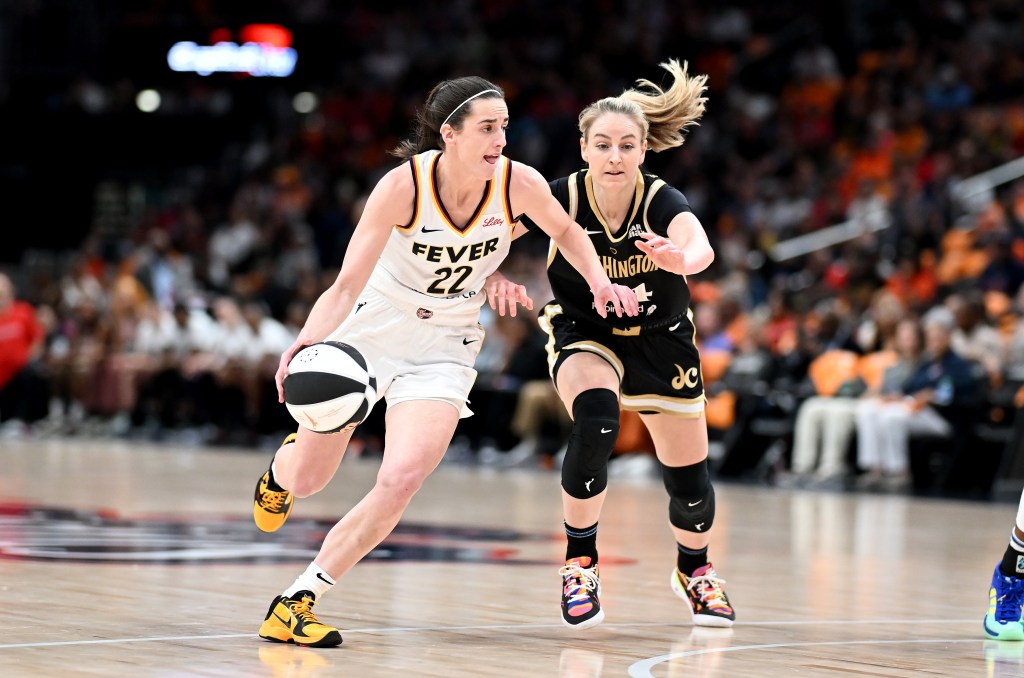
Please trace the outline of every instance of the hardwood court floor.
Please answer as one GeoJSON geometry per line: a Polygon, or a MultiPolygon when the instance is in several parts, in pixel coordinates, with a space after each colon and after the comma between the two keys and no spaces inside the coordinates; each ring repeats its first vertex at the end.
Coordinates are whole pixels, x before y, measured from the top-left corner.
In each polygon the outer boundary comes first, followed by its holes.
{"type": "Polygon", "coordinates": [[[557,475],[539,472],[501,471],[442,465],[415,500],[396,534],[342,580],[317,608],[320,618],[343,628],[344,645],[321,651],[261,641],[255,634],[269,603],[311,560],[326,529],[371,485],[377,467],[373,462],[347,459],[327,490],[298,504],[288,525],[278,535],[260,535],[250,523],[251,491],[269,456],[267,452],[200,450],[121,442],[57,440],[0,444],[0,674],[6,676],[548,676],[582,678],[601,676],[763,677],[768,676],[1024,676],[1024,643],[996,644],[980,636],[989,578],[1012,525],[1014,506],[719,485],[714,560],[740,616],[732,630],[696,629],[668,585],[675,550],[664,519],[666,501],[659,483],[613,480],[600,535],[606,622],[583,633],[562,627],[558,610],[562,546],[557,475]]]}

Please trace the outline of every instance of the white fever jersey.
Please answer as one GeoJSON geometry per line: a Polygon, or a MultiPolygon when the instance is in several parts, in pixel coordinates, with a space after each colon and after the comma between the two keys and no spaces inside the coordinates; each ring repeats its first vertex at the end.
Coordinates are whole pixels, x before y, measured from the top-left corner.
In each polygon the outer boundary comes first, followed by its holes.
{"type": "Polygon", "coordinates": [[[508,253],[514,224],[509,198],[512,163],[507,157],[500,157],[493,178],[487,182],[480,201],[467,223],[455,224],[441,202],[437,184],[437,167],[441,152],[434,150],[413,156],[409,161],[415,185],[414,210],[410,223],[394,227],[370,281],[371,286],[402,305],[415,311],[421,319],[435,318],[436,323],[449,325],[476,322],[484,299],[482,289],[486,278],[495,272],[508,253]]]}

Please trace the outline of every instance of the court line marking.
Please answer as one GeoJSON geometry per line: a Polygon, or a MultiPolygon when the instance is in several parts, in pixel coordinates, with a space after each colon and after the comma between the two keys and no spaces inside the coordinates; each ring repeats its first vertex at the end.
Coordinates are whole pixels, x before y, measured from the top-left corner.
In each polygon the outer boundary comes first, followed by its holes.
{"type": "MultiPolygon", "coordinates": [[[[193,641],[258,637],[255,632],[247,633],[207,635],[169,636],[55,641],[0,644],[0,650],[49,647],[127,643],[193,641]]],[[[503,624],[454,626],[388,627],[357,629],[342,629],[343,634],[364,634],[417,632],[468,631],[565,628],[562,623],[541,623],[537,624],[503,624]]],[[[892,619],[882,620],[797,620],[744,622],[742,626],[830,625],[893,624],[951,624],[976,623],[977,619],[955,620],[942,620],[930,619],[922,620],[892,619]]],[[[627,628],[672,626],[671,624],[638,622],[602,624],[602,628],[627,628]]],[[[687,656],[707,651],[729,651],[730,647],[723,650],[711,649],[677,655],[662,655],[670,659],[677,656],[687,656]]],[[[733,649],[747,649],[747,647],[737,647],[733,649]]],[[[906,641],[886,641],[891,642],[910,642],[906,641]]],[[[877,642],[873,641],[856,641],[861,642],[877,642]]],[[[748,646],[752,648],[763,646],[748,646]]]]}
{"type": "Polygon", "coordinates": [[[676,659],[707,654],[742,651],[800,647],[840,646],[859,645],[925,644],[979,643],[986,642],[982,637],[975,639],[948,639],[866,640],[805,642],[780,643],[712,648],[704,648],[658,656],[636,662],[629,667],[628,674],[631,678],[654,678],[651,668],[659,664],[676,659]]]}

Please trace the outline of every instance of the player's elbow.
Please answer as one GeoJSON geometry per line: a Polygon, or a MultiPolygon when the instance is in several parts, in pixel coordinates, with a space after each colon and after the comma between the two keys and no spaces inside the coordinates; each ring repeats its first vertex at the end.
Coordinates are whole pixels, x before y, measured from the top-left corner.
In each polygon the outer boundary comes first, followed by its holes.
{"type": "Polygon", "coordinates": [[[704,271],[712,264],[715,258],[714,250],[709,245],[687,257],[688,264],[686,274],[691,275],[704,271]]]}

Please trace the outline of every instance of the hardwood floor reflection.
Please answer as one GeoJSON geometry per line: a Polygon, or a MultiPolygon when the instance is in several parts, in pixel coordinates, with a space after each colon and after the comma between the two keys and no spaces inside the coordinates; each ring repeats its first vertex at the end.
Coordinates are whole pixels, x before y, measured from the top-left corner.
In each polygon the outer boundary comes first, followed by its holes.
{"type": "Polygon", "coordinates": [[[254,635],[269,603],[312,559],[326,530],[372,485],[376,463],[348,459],[328,489],[298,503],[287,526],[275,535],[262,535],[251,525],[251,492],[269,457],[265,452],[190,449],[121,442],[52,440],[0,442],[0,597],[8,613],[0,618],[0,659],[4,675],[259,676],[685,676],[689,678],[789,676],[1024,676],[1024,644],[984,641],[980,628],[992,569],[1003,550],[1015,510],[1011,505],[919,500],[896,496],[804,492],[719,484],[715,535],[710,554],[738,611],[734,629],[697,629],[668,585],[675,549],[667,524],[665,494],[658,480],[612,480],[599,535],[606,623],[582,633],[562,626],[558,608],[562,546],[558,475],[544,472],[491,470],[443,464],[415,499],[398,530],[316,606],[320,618],[341,628],[345,642],[338,649],[320,650],[268,643],[254,635]]]}

